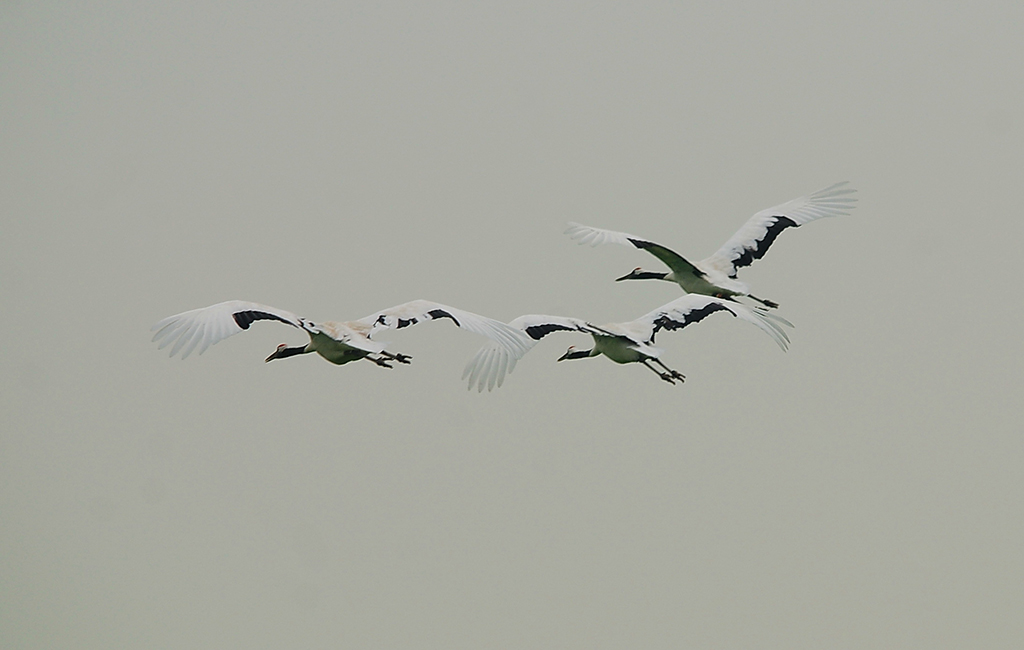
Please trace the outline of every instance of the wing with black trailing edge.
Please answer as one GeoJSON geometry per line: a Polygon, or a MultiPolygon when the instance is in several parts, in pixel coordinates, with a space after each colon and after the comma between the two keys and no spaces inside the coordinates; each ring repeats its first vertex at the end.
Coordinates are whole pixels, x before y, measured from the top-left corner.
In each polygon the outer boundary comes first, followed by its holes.
{"type": "Polygon", "coordinates": [[[173,358],[180,350],[182,360],[197,348],[201,355],[208,347],[249,328],[253,322],[261,320],[279,321],[301,329],[300,318],[289,312],[257,303],[242,301],[227,301],[204,308],[188,311],[165,318],[154,325],[151,329],[156,332],[152,341],[159,342],[159,350],[173,343],[170,354],[173,358]]]}
{"type": "Polygon", "coordinates": [[[855,207],[856,199],[850,196],[857,190],[845,187],[848,182],[840,182],[809,195],[795,199],[781,205],[758,212],[753,216],[714,254],[701,262],[701,266],[715,269],[735,279],[738,269],[750,265],[754,260],[761,259],[781,232],[787,228],[800,226],[818,218],[846,215],[855,207]]]}
{"type": "Polygon", "coordinates": [[[637,327],[637,334],[648,334],[646,342],[653,343],[655,334],[662,329],[670,331],[678,330],[699,322],[717,312],[725,312],[751,323],[766,333],[785,351],[788,347],[789,339],[781,325],[792,326],[788,321],[759,307],[751,308],[740,303],[699,294],[687,294],[645,315],[629,324],[637,327]]]}
{"type": "Polygon", "coordinates": [[[630,246],[649,252],[663,262],[678,276],[689,274],[699,278],[705,275],[701,270],[677,253],[661,245],[636,236],[625,233],[591,227],[569,221],[569,228],[564,232],[581,245],[586,244],[593,246],[609,243],[630,246]]]}
{"type": "Polygon", "coordinates": [[[528,347],[520,353],[516,354],[492,343],[483,346],[467,364],[463,374],[464,379],[468,378],[468,389],[475,387],[481,392],[486,386],[489,391],[503,383],[505,375],[512,372],[518,360],[544,337],[554,332],[567,331],[590,333],[602,333],[585,321],[573,318],[547,315],[525,315],[512,320],[508,325],[527,335],[528,347]]]}
{"type": "Polygon", "coordinates": [[[438,303],[424,300],[416,300],[379,311],[356,322],[371,327],[367,336],[371,338],[379,331],[391,329],[400,329],[430,320],[448,319],[460,328],[489,338],[510,354],[522,356],[530,347],[527,337],[519,329],[490,318],[438,303]]]}

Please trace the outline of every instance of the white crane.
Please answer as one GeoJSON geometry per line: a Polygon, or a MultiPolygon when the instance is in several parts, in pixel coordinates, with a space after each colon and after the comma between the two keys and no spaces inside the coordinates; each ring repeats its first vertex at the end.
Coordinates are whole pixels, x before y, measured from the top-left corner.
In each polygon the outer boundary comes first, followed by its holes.
{"type": "Polygon", "coordinates": [[[729,298],[736,296],[746,296],[770,308],[778,307],[777,303],[750,295],[749,287],[736,279],[738,269],[750,265],[754,260],[762,258],[777,236],[788,227],[798,227],[818,218],[845,215],[855,206],[856,199],[848,196],[857,190],[844,187],[848,182],[840,182],[811,194],[756,213],[715,253],[702,261],[694,263],[662,245],[625,233],[595,228],[571,222],[565,233],[580,244],[596,245],[610,243],[632,246],[647,251],[671,268],[669,272],[646,271],[639,267],[616,280],[657,279],[675,282],[686,292],[729,298]]]}
{"type": "Polygon", "coordinates": [[[429,301],[417,300],[377,312],[359,320],[345,322],[313,321],[299,317],[285,310],[245,301],[229,301],[171,316],[155,324],[153,342],[159,342],[160,350],[173,343],[170,353],[172,357],[180,352],[183,360],[197,347],[200,355],[211,345],[249,328],[253,322],[260,320],[279,321],[305,331],[311,340],[307,345],[293,347],[281,344],[265,361],[315,352],[332,363],[341,365],[364,358],[382,367],[391,368],[390,362],[409,364],[411,356],[386,352],[385,345],[371,339],[380,330],[399,329],[428,320],[448,318],[461,328],[490,338],[497,348],[510,355],[522,355],[532,345],[523,332],[493,319],[429,301]]]}
{"type": "MultiPolygon", "coordinates": [[[[574,318],[542,315],[523,315],[508,324],[522,331],[529,337],[529,350],[544,336],[557,331],[573,331],[591,334],[595,344],[591,349],[577,350],[573,345],[558,361],[603,355],[618,363],[642,363],[670,383],[684,380],[684,376],[664,365],[659,358],[663,350],[653,347],[655,335],[660,329],[677,330],[699,321],[716,312],[725,312],[755,325],[767,333],[783,350],[787,349],[789,339],[781,325],[793,326],[787,321],[760,307],[751,308],[737,302],[699,294],[687,294],[633,321],[596,326],[586,321],[574,318]],[[660,366],[662,370],[652,366],[651,362],[660,366]]],[[[490,390],[502,384],[506,373],[510,373],[524,353],[518,355],[504,347],[486,343],[466,366],[463,377],[468,379],[468,387],[482,391],[485,386],[490,390]]]]}

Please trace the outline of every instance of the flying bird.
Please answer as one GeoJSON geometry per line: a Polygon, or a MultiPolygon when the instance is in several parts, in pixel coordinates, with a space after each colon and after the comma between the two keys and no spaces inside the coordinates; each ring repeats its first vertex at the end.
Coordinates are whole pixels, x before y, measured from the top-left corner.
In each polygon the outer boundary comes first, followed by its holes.
{"type": "Polygon", "coordinates": [[[501,385],[506,374],[513,370],[518,360],[542,338],[553,332],[564,331],[582,332],[592,335],[594,342],[593,348],[581,350],[572,345],[558,361],[603,355],[619,364],[642,363],[670,384],[686,379],[682,374],[667,367],[659,358],[664,351],[653,346],[655,335],[661,330],[679,330],[699,321],[716,312],[725,312],[753,324],[768,334],[783,350],[787,350],[789,339],[781,325],[792,326],[788,321],[760,307],[751,308],[737,302],[699,294],[687,294],[633,321],[598,326],[577,318],[541,315],[523,315],[508,323],[528,335],[529,347],[519,355],[504,347],[486,343],[466,366],[463,378],[468,378],[468,389],[476,386],[479,391],[501,385]]]}
{"type": "Polygon", "coordinates": [[[201,355],[209,346],[249,328],[253,322],[264,320],[278,321],[302,330],[308,334],[310,342],[303,346],[280,345],[265,361],[315,352],[332,363],[341,365],[364,358],[382,367],[392,368],[391,362],[410,364],[410,355],[386,352],[384,344],[371,339],[382,330],[399,329],[429,320],[449,319],[461,328],[490,338],[497,348],[510,355],[523,355],[530,345],[529,339],[521,331],[493,319],[425,300],[417,300],[383,310],[356,321],[340,322],[307,320],[285,310],[245,301],[229,301],[171,316],[160,321],[151,328],[156,331],[153,339],[161,349],[173,343],[170,353],[172,357],[180,352],[183,360],[196,348],[201,355]]]}
{"type": "Polygon", "coordinates": [[[716,252],[704,260],[694,263],[668,248],[640,237],[621,232],[595,228],[571,222],[565,233],[580,244],[596,245],[610,243],[631,246],[647,251],[669,266],[670,272],[647,271],[639,267],[616,280],[655,279],[675,282],[686,292],[731,299],[735,296],[746,296],[770,308],[778,307],[777,303],[752,296],[748,286],[736,279],[738,269],[750,265],[754,260],[762,258],[780,233],[788,227],[797,227],[823,217],[846,215],[855,207],[856,198],[848,196],[857,190],[844,187],[848,182],[840,182],[811,194],[756,213],[716,252]]]}

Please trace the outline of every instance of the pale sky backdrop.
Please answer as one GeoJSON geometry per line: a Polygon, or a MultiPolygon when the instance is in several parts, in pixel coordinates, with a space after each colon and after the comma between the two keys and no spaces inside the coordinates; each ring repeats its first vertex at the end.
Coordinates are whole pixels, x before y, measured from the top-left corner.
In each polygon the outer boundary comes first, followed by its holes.
{"type": "Polygon", "coordinates": [[[550,2],[0,2],[0,648],[217,648],[1024,648],[1024,442],[1022,427],[1021,181],[1024,168],[1024,4],[1017,2],[550,2]],[[568,220],[641,234],[699,259],[712,252],[753,213],[844,179],[860,191],[855,213],[788,231],[741,277],[796,325],[788,354],[752,326],[721,316],[659,339],[668,364],[689,376],[684,386],[669,386],[644,368],[595,359],[554,363],[582,335],[553,335],[534,348],[499,392],[468,393],[459,375],[483,339],[440,322],[382,336],[415,363],[388,371],[364,362],[338,368],[313,356],[263,363],[277,343],[305,341],[303,333],[269,322],[181,362],[150,343],[150,325],[168,315],[234,298],[262,302],[315,319],[349,319],[423,297],[505,320],[530,312],[628,321],[680,295],[669,283],[611,281],[636,266],[660,268],[652,257],[623,247],[581,248],[561,234],[568,220]]]}

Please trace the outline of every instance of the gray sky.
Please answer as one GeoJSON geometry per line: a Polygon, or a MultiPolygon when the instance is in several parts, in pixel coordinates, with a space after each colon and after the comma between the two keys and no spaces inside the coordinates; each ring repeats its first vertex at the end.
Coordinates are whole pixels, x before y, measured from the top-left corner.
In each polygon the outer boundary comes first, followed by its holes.
{"type": "Polygon", "coordinates": [[[1019,648],[1024,640],[1024,501],[1020,323],[1022,134],[1024,130],[1024,7],[1019,2],[683,3],[218,3],[12,2],[0,3],[0,305],[0,646],[7,648],[1019,648]],[[602,321],[631,320],[680,294],[668,283],[613,283],[613,278],[654,259],[625,247],[579,248],[560,233],[568,220],[645,235],[699,259],[714,251],[750,214],[841,180],[851,180],[861,199],[853,215],[789,231],[742,278],[797,326],[786,355],[753,327],[721,316],[660,340],[666,363],[689,376],[682,387],[662,383],[646,369],[594,359],[554,364],[577,336],[551,336],[526,357],[499,392],[467,393],[460,370],[483,340],[439,323],[384,336],[416,362],[388,372],[365,362],[339,368],[310,356],[263,364],[278,342],[302,343],[303,334],[268,322],[182,363],[151,345],[149,327],[163,316],[229,299],[255,300],[315,319],[349,319],[419,297],[503,319],[547,312],[602,321]]]}

